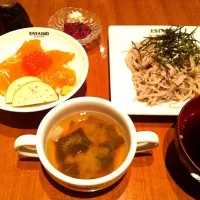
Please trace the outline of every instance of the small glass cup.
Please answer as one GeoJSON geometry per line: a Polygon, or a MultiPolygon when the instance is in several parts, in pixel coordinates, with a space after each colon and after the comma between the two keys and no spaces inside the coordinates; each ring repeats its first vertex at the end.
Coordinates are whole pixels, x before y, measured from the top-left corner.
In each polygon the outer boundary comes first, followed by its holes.
{"type": "Polygon", "coordinates": [[[98,38],[100,33],[102,29],[102,25],[100,20],[95,13],[80,8],[66,7],[59,10],[53,15],[50,18],[48,22],[48,27],[59,30],[64,32],[64,24],[67,23],[82,23],[86,25],[91,29],[91,33],[84,38],[82,39],[76,39],[83,45],[85,45],[92,42],[94,40],[98,38]]]}

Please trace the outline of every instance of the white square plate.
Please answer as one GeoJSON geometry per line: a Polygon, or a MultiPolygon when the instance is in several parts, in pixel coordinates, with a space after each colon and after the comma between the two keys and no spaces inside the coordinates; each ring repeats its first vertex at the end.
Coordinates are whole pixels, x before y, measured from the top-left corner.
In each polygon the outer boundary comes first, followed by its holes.
{"type": "MultiPolygon", "coordinates": [[[[131,79],[132,74],[125,62],[125,59],[127,52],[132,46],[131,41],[138,42],[143,41],[144,37],[148,37],[150,33],[155,32],[156,30],[169,28],[171,26],[109,26],[108,34],[109,36],[109,51],[110,73],[111,102],[123,111],[130,115],[168,115],[177,116],[184,105],[187,101],[174,104],[170,103],[163,103],[160,105],[153,106],[149,106],[144,102],[140,102],[136,100],[136,91],[134,87],[133,83],[131,79]]],[[[193,36],[199,41],[200,35],[200,31],[198,28],[193,36]]],[[[193,26],[185,26],[186,30],[190,32],[196,28],[193,26]]]]}

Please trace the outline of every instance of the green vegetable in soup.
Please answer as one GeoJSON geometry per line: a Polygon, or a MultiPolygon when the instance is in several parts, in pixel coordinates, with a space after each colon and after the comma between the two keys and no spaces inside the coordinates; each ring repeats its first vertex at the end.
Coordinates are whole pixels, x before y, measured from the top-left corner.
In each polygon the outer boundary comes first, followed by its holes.
{"type": "Polygon", "coordinates": [[[108,169],[113,167],[114,157],[114,152],[110,150],[112,149],[109,148],[109,146],[104,145],[106,146],[100,146],[98,149],[98,151],[96,157],[98,161],[98,166],[100,169],[100,170],[104,169],[108,169]]]}
{"type": "Polygon", "coordinates": [[[116,129],[115,125],[111,124],[103,125],[105,124],[97,124],[95,127],[93,124],[94,133],[93,137],[95,137],[95,140],[97,144],[101,144],[109,141],[109,142],[115,139],[118,135],[118,133],[116,129]]]}
{"type": "Polygon", "coordinates": [[[106,132],[107,134],[110,139],[115,138],[118,134],[117,130],[116,129],[115,125],[110,124],[106,126],[106,132]]]}
{"type": "Polygon", "coordinates": [[[59,149],[58,153],[59,151],[62,155],[60,156],[73,155],[71,156],[76,156],[78,153],[83,152],[87,152],[88,149],[91,144],[91,142],[85,135],[82,128],[80,128],[70,134],[59,139],[57,143],[57,148],[59,149]]]}
{"type": "Polygon", "coordinates": [[[107,146],[112,150],[114,150],[118,148],[125,142],[123,137],[121,135],[117,135],[113,138],[111,139],[113,140],[106,141],[103,145],[103,146],[107,146]]]}
{"type": "Polygon", "coordinates": [[[60,165],[62,166],[58,169],[64,172],[63,173],[71,177],[78,178],[79,178],[79,173],[80,175],[78,164],[76,163],[71,163],[73,164],[68,164],[60,165]]]}
{"type": "Polygon", "coordinates": [[[106,142],[99,145],[98,152],[96,156],[96,159],[97,157],[99,163],[100,169],[107,169],[113,167],[115,152],[116,149],[118,148],[125,142],[123,137],[120,135],[116,135],[116,136],[111,139],[112,140],[107,140],[106,142]]]}

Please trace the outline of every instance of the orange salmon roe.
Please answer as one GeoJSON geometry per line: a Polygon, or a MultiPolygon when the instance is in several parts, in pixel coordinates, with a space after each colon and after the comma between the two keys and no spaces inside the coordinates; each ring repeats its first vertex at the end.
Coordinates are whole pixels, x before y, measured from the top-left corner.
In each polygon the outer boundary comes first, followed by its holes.
{"type": "Polygon", "coordinates": [[[28,72],[29,75],[31,75],[35,76],[39,74],[44,70],[49,68],[52,64],[52,59],[47,55],[43,52],[33,51],[23,57],[22,64],[24,70],[28,72]]]}

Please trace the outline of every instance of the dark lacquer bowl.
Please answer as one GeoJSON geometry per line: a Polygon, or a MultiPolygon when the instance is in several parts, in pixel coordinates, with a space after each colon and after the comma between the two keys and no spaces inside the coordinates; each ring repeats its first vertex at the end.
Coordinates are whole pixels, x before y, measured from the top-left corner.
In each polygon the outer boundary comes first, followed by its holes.
{"type": "Polygon", "coordinates": [[[198,96],[188,101],[182,109],[178,117],[177,129],[175,135],[175,143],[181,160],[187,169],[191,176],[200,182],[200,96],[198,96]]]}

